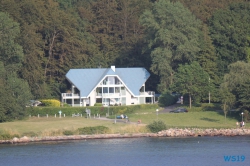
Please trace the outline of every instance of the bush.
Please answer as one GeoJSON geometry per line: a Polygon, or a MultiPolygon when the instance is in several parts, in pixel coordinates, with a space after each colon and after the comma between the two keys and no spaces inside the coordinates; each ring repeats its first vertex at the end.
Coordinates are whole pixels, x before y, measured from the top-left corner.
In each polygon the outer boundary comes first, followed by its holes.
{"type": "Polygon", "coordinates": [[[44,116],[45,118],[47,113],[50,116],[54,116],[55,114],[59,115],[59,112],[61,109],[62,113],[62,117],[65,113],[66,116],[72,116],[72,114],[76,114],[78,113],[84,115],[82,116],[86,116],[86,111],[85,113],[86,108],[91,110],[91,114],[92,116],[98,114],[102,115],[100,116],[105,116],[108,111],[110,115],[114,115],[119,114],[119,111],[125,111],[122,113],[126,114],[130,114],[136,111],[136,110],[145,109],[154,109],[158,108],[158,105],[156,104],[144,104],[140,105],[122,106],[110,107],[105,107],[101,106],[101,107],[96,106],[80,107],[26,107],[27,114],[33,116],[37,116],[39,113],[40,117],[44,116]]]}
{"type": "Polygon", "coordinates": [[[60,107],[60,101],[55,99],[42,99],[44,100],[39,100],[41,101],[43,106],[56,107],[60,107]]]}
{"type": "Polygon", "coordinates": [[[73,131],[68,130],[64,130],[66,131],[63,131],[63,134],[67,136],[68,135],[74,135],[73,131]]]}
{"type": "Polygon", "coordinates": [[[78,128],[79,134],[85,135],[98,134],[104,134],[108,132],[109,130],[109,128],[104,126],[96,126],[94,127],[90,127],[78,128]]]}
{"type": "Polygon", "coordinates": [[[4,133],[0,134],[0,140],[9,140],[14,138],[15,137],[19,138],[20,136],[18,134],[14,134],[12,135],[8,133],[4,133]]]}
{"type": "Polygon", "coordinates": [[[159,98],[159,106],[162,107],[169,106],[175,104],[178,100],[178,96],[174,96],[170,94],[170,92],[165,91],[167,92],[163,92],[159,98]]]}
{"type": "Polygon", "coordinates": [[[102,107],[103,106],[102,103],[95,103],[94,106],[97,106],[102,107]]]}
{"type": "Polygon", "coordinates": [[[154,121],[154,122],[148,125],[147,126],[147,127],[151,132],[156,133],[163,130],[167,130],[165,129],[167,128],[165,123],[162,121],[154,121]]]}

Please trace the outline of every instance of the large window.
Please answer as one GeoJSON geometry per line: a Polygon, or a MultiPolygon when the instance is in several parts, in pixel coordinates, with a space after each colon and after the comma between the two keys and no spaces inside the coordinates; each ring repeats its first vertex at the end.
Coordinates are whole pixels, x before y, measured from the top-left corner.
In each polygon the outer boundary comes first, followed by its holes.
{"type": "Polygon", "coordinates": [[[107,76],[103,81],[103,85],[120,85],[121,83],[119,79],[117,77],[113,76],[107,76]]]}
{"type": "Polygon", "coordinates": [[[114,87],[109,87],[109,93],[114,93],[114,87]]]}
{"type": "Polygon", "coordinates": [[[103,93],[108,93],[108,87],[103,87],[103,93]]]}
{"type": "Polygon", "coordinates": [[[115,93],[120,93],[120,87],[115,87],[115,93]]]}

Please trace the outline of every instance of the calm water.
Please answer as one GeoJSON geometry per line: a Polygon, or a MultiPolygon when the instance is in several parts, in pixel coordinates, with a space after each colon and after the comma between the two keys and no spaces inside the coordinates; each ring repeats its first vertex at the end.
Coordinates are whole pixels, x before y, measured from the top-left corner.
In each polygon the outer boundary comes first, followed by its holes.
{"type": "Polygon", "coordinates": [[[133,166],[150,165],[154,166],[177,165],[197,165],[201,166],[208,165],[238,165],[250,165],[250,137],[198,137],[196,138],[144,138],[122,139],[85,140],[68,142],[52,142],[27,144],[9,145],[0,145],[0,165],[13,166],[21,165],[24,166],[69,166],[67,165],[80,166],[84,165],[91,166],[114,166],[118,165],[125,166],[133,166]],[[224,156],[235,156],[237,161],[225,161],[224,156]]]}

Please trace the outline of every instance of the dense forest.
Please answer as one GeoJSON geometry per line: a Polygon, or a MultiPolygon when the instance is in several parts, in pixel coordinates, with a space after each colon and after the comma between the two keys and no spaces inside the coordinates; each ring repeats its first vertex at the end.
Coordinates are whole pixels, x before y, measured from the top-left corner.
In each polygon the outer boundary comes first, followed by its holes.
{"type": "Polygon", "coordinates": [[[208,102],[208,93],[211,93],[211,102],[220,102],[224,105],[223,109],[226,111],[234,107],[246,110],[250,110],[250,63],[250,2],[246,0],[21,0],[0,0],[0,87],[0,122],[20,118],[25,115],[25,106],[30,99],[60,98],[60,93],[65,92],[70,88],[65,78],[66,72],[72,68],[86,68],[109,67],[113,64],[117,67],[144,67],[152,74],[147,83],[146,88],[162,93],[168,91],[176,91],[189,96],[190,101],[199,102],[208,102]]]}

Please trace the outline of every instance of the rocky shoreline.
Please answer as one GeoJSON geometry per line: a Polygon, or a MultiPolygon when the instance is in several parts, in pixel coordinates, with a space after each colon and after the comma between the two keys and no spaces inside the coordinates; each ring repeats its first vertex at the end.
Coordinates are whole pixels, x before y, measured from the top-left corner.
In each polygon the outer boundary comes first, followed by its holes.
{"type": "Polygon", "coordinates": [[[172,128],[170,129],[161,131],[157,133],[142,133],[120,134],[105,134],[85,135],[81,135],[59,136],[37,137],[28,137],[26,136],[19,138],[16,137],[10,140],[0,140],[0,144],[10,144],[23,143],[36,142],[57,141],[77,140],[96,139],[102,139],[123,138],[130,138],[151,137],[184,137],[215,136],[250,136],[250,129],[236,128],[238,129],[204,129],[192,128],[180,129],[176,128],[172,128]]]}

